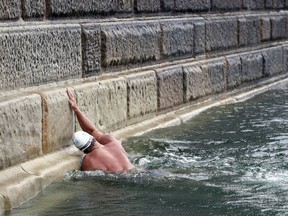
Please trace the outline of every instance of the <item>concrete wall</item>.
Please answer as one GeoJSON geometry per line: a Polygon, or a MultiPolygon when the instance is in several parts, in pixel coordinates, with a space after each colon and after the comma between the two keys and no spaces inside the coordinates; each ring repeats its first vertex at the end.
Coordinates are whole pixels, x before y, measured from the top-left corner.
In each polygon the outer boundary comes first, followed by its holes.
{"type": "Polygon", "coordinates": [[[73,90],[80,107],[98,128],[104,132],[111,132],[140,122],[175,109],[189,105],[201,98],[223,93],[268,78],[287,74],[288,68],[288,0],[112,0],[108,1],[98,0],[2,0],[0,6],[0,169],[4,174],[9,168],[14,169],[8,173],[19,172],[17,179],[26,178],[20,185],[14,178],[14,186],[7,187],[10,178],[0,177],[0,210],[15,206],[41,189],[51,178],[44,183],[38,179],[38,170],[21,164],[32,159],[45,157],[71,145],[71,138],[74,131],[81,129],[69,107],[65,90],[68,86],[73,90]],[[24,196],[15,196],[20,190],[22,184],[28,191],[24,196]],[[35,174],[33,179],[27,173],[35,174]]]}
{"type": "Polygon", "coordinates": [[[288,5],[287,1],[283,0],[242,0],[227,1],[225,0],[146,0],[114,0],[108,1],[92,0],[88,2],[84,0],[21,0],[5,0],[0,2],[0,20],[36,19],[42,20],[45,19],[51,19],[67,17],[96,16],[130,16],[147,13],[151,14],[160,12],[164,13],[179,12],[212,12],[258,10],[263,10],[267,9],[274,10],[286,9],[288,5]]]}
{"type": "Polygon", "coordinates": [[[0,90],[6,90],[16,89],[20,87],[25,87],[63,80],[82,77],[81,68],[82,70],[81,59],[81,42],[80,25],[38,25],[36,26],[4,27],[0,28],[0,39],[1,43],[0,47],[1,53],[1,60],[0,75],[1,79],[0,90]]]}
{"type": "Polygon", "coordinates": [[[268,13],[240,15],[224,15],[202,18],[203,17],[191,18],[157,19],[141,21],[103,22],[91,21],[75,24],[52,24],[24,26],[18,24],[12,27],[0,27],[1,66],[0,75],[1,80],[0,91],[4,91],[43,84],[94,76],[105,73],[154,65],[172,60],[203,57],[217,54],[219,56],[235,49],[251,49],[258,46],[269,46],[268,43],[285,41],[288,37],[288,13],[268,13]]]}
{"type": "Polygon", "coordinates": [[[33,94],[28,96],[2,101],[0,103],[0,168],[2,169],[22,162],[36,157],[42,154],[42,119],[41,102],[41,98],[38,94],[33,94]]]}

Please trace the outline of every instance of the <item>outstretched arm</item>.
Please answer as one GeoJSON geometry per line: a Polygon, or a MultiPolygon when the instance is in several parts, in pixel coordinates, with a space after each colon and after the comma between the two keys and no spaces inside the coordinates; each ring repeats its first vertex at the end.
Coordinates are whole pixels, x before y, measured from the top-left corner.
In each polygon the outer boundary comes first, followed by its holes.
{"type": "Polygon", "coordinates": [[[90,134],[101,144],[106,144],[108,140],[107,139],[107,135],[104,134],[98,130],[97,129],[94,125],[85,115],[79,108],[76,102],[73,92],[69,89],[67,87],[67,94],[69,99],[69,103],[71,108],[74,112],[76,116],[82,130],[90,134]]]}

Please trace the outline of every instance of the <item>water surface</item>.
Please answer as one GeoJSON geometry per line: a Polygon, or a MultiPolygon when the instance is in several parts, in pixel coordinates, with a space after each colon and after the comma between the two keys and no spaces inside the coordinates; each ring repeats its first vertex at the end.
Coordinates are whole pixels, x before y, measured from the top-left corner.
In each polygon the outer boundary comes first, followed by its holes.
{"type": "Polygon", "coordinates": [[[68,178],[64,182],[52,184],[35,198],[16,209],[6,213],[6,215],[147,215],[193,215],[197,216],[218,215],[243,215],[247,216],[270,215],[288,215],[288,129],[288,91],[280,90],[276,90],[263,93],[245,102],[213,108],[178,126],[155,130],[140,137],[135,137],[128,140],[124,144],[133,163],[138,167],[150,171],[140,174],[134,173],[127,175],[106,175],[102,173],[70,173],[68,178]]]}

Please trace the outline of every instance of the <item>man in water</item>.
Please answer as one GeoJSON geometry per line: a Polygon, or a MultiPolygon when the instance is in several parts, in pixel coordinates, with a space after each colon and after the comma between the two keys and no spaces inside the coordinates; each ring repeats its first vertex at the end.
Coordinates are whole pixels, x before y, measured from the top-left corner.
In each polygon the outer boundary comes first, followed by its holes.
{"type": "Polygon", "coordinates": [[[127,154],[122,145],[120,141],[113,137],[114,136],[104,134],[98,130],[79,108],[76,102],[73,92],[69,89],[67,89],[67,94],[69,98],[69,103],[71,108],[74,112],[81,127],[83,131],[79,131],[74,134],[72,139],[74,144],[79,150],[83,151],[85,155],[82,161],[81,170],[85,171],[90,170],[99,170],[113,172],[121,172],[135,168],[128,159],[127,154]]]}

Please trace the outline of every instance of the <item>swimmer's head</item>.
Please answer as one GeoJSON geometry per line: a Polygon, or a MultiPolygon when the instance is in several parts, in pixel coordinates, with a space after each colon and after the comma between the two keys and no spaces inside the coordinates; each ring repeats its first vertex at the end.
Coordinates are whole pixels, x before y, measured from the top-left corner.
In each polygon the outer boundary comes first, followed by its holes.
{"type": "Polygon", "coordinates": [[[93,142],[94,138],[89,134],[83,131],[78,131],[74,133],[72,140],[74,144],[77,148],[83,152],[90,147],[93,142]]]}

